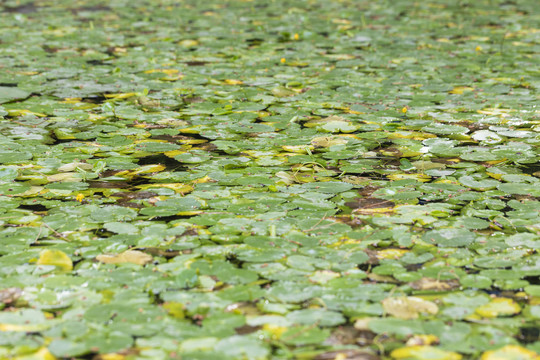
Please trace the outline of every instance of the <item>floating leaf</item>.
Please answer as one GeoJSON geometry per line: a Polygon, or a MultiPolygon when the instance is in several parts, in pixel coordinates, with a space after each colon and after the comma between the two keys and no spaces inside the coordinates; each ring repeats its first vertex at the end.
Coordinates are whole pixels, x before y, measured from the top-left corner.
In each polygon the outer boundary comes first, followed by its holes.
{"type": "Polygon", "coordinates": [[[8,102],[13,100],[20,99],[28,97],[30,93],[21,89],[17,88],[10,87],[0,86],[0,104],[8,102]]]}
{"type": "Polygon", "coordinates": [[[62,251],[56,250],[47,249],[40,252],[39,258],[36,263],[38,265],[52,265],[57,267],[64,271],[70,271],[73,269],[73,265],[72,261],[68,255],[62,251]]]}
{"type": "Polygon", "coordinates": [[[521,307],[513,300],[509,298],[497,297],[499,298],[495,298],[488,303],[477,308],[475,311],[480,316],[488,318],[492,318],[500,316],[508,316],[516,314],[521,311],[521,307]]]}
{"type": "Polygon", "coordinates": [[[530,350],[518,345],[505,345],[504,347],[494,350],[487,351],[483,353],[480,359],[483,360],[538,360],[540,357],[535,351],[530,350]]]}
{"type": "Polygon", "coordinates": [[[391,357],[395,359],[405,359],[428,360],[459,360],[463,358],[459,353],[444,350],[431,346],[409,346],[393,350],[390,354],[391,357]]]}
{"type": "Polygon", "coordinates": [[[139,265],[145,265],[153,261],[153,257],[150,255],[140,251],[136,250],[127,250],[127,251],[114,255],[108,255],[104,254],[96,256],[96,260],[108,264],[131,263],[139,265]]]}
{"type": "Polygon", "coordinates": [[[14,360],[56,360],[57,358],[45,347],[41,347],[36,352],[26,355],[22,355],[14,357],[11,358],[14,360]]]}
{"type": "Polygon", "coordinates": [[[438,307],[435,303],[416,297],[390,297],[383,300],[382,303],[385,312],[395,317],[402,319],[414,319],[418,318],[420,314],[436,314],[438,311],[438,307]]]}

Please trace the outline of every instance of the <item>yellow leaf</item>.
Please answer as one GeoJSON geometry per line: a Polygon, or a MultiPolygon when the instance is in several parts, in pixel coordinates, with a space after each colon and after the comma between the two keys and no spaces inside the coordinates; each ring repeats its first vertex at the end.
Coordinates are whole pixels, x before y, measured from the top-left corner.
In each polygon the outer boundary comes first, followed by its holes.
{"type": "Polygon", "coordinates": [[[436,344],[439,342],[439,338],[437,336],[428,334],[429,335],[416,335],[407,340],[406,345],[409,346],[429,345],[436,344]]]}
{"type": "Polygon", "coordinates": [[[281,337],[284,332],[288,330],[288,328],[284,326],[280,326],[272,324],[264,324],[263,327],[263,331],[264,331],[270,334],[273,340],[277,340],[281,337]]]}
{"type": "Polygon", "coordinates": [[[160,78],[160,80],[169,81],[175,81],[180,79],[184,76],[178,72],[180,71],[176,69],[150,69],[143,72],[148,74],[155,73],[161,73],[167,76],[160,78]]]}
{"type": "Polygon", "coordinates": [[[192,216],[197,215],[205,212],[201,210],[192,210],[190,211],[182,211],[175,214],[178,216],[192,216]]]}
{"type": "Polygon", "coordinates": [[[344,111],[349,114],[358,114],[356,115],[362,114],[366,114],[363,112],[358,111],[347,109],[344,111]]]}
{"type": "Polygon", "coordinates": [[[157,164],[150,164],[152,165],[148,165],[142,166],[135,170],[127,171],[123,171],[116,174],[118,176],[122,176],[126,175],[131,177],[137,175],[154,173],[159,172],[163,170],[165,170],[166,166],[165,165],[157,164]]]}
{"type": "Polygon", "coordinates": [[[505,158],[498,160],[485,161],[485,163],[491,165],[495,165],[497,164],[506,162],[508,160],[505,158]]]}
{"type": "Polygon", "coordinates": [[[35,75],[39,74],[39,72],[33,71],[20,71],[15,73],[17,73],[17,74],[29,76],[35,75]]]}
{"type": "Polygon", "coordinates": [[[146,73],[163,73],[170,76],[174,75],[179,73],[179,70],[175,69],[150,69],[152,70],[147,70],[143,72],[146,73]]]}
{"type": "Polygon", "coordinates": [[[138,95],[137,94],[137,93],[132,92],[130,93],[120,93],[108,94],[104,94],[105,98],[122,99],[123,99],[138,95]]]}
{"type": "Polygon", "coordinates": [[[145,190],[156,188],[168,188],[175,191],[176,193],[185,194],[186,194],[193,191],[193,187],[192,186],[181,183],[153,183],[151,184],[147,184],[135,186],[135,187],[140,189],[145,190]]]}
{"type": "Polygon", "coordinates": [[[382,301],[383,308],[385,312],[395,317],[402,319],[414,319],[418,318],[420,313],[436,314],[438,311],[438,307],[435,303],[416,297],[408,297],[402,296],[400,297],[391,297],[387,298],[382,301]]]}
{"type": "Polygon", "coordinates": [[[486,108],[482,110],[477,110],[478,113],[486,115],[505,115],[511,112],[512,112],[516,111],[512,109],[496,108],[486,108]]]}
{"type": "Polygon", "coordinates": [[[458,360],[463,359],[461,355],[457,353],[443,350],[432,346],[409,346],[401,348],[395,350],[390,353],[390,356],[395,359],[402,359],[427,360],[458,360]]]}
{"type": "Polygon", "coordinates": [[[310,282],[315,283],[321,284],[325,284],[329,281],[333,279],[337,278],[341,276],[340,273],[329,270],[318,270],[313,273],[309,278],[310,282]]]}
{"type": "Polygon", "coordinates": [[[500,173],[494,173],[487,171],[486,174],[495,179],[500,180],[504,174],[500,173]]]}
{"type": "Polygon", "coordinates": [[[48,328],[50,326],[47,324],[0,324],[0,332],[38,332],[48,328]]]}
{"type": "Polygon", "coordinates": [[[193,184],[197,184],[211,182],[216,182],[212,178],[208,176],[205,176],[203,177],[192,181],[193,184]]]}
{"type": "Polygon", "coordinates": [[[184,40],[183,40],[178,43],[180,46],[187,47],[194,47],[200,44],[197,42],[199,41],[188,39],[184,40]]]}
{"type": "Polygon", "coordinates": [[[105,117],[103,116],[91,113],[87,114],[89,115],[88,120],[93,121],[105,119],[105,117]]]}
{"type": "Polygon", "coordinates": [[[521,311],[521,307],[513,300],[509,298],[499,297],[493,299],[488,303],[479,307],[475,310],[476,314],[477,314],[485,318],[492,318],[500,316],[507,316],[516,314],[521,311]]]}
{"type": "Polygon", "coordinates": [[[28,110],[22,109],[8,109],[7,111],[9,116],[11,117],[27,115],[33,115],[39,117],[44,117],[47,115],[45,114],[39,113],[28,110]]]}
{"type": "Polygon", "coordinates": [[[286,145],[282,146],[282,149],[289,152],[305,154],[314,149],[314,147],[310,145],[286,145]]]}
{"type": "Polygon", "coordinates": [[[62,251],[58,250],[51,250],[47,249],[40,252],[40,256],[36,264],[39,265],[53,265],[65,271],[70,271],[73,269],[73,265],[72,261],[67,254],[62,251]]]}
{"type": "Polygon", "coordinates": [[[36,352],[31,354],[23,355],[11,358],[10,356],[10,359],[17,360],[56,360],[56,357],[50,353],[48,349],[46,347],[42,347],[36,352]]]}
{"type": "Polygon", "coordinates": [[[165,118],[160,120],[159,120],[155,123],[162,125],[168,125],[172,127],[183,127],[188,125],[188,122],[184,120],[172,118],[165,118]]]}
{"type": "Polygon", "coordinates": [[[99,357],[95,360],[122,360],[126,358],[125,355],[114,353],[108,353],[110,354],[105,354],[99,355],[99,357]]]}
{"type": "Polygon", "coordinates": [[[376,257],[379,259],[397,259],[404,255],[406,253],[410,251],[405,249],[400,249],[390,248],[392,249],[387,249],[381,250],[377,252],[376,257]]]}
{"type": "Polygon", "coordinates": [[[452,94],[462,94],[465,92],[469,92],[474,90],[474,88],[473,87],[461,86],[456,86],[458,87],[454,87],[453,90],[451,90],[447,93],[452,94]]]}
{"type": "Polygon", "coordinates": [[[225,84],[230,85],[239,85],[243,84],[243,82],[239,80],[231,79],[225,79],[224,82],[225,84]]]}
{"type": "Polygon", "coordinates": [[[202,129],[198,126],[194,126],[192,127],[179,129],[179,132],[185,134],[199,134],[201,130],[202,129]]]}
{"type": "Polygon", "coordinates": [[[404,174],[393,174],[386,176],[391,180],[398,180],[409,179],[413,179],[417,180],[421,182],[426,182],[430,180],[432,178],[428,175],[424,174],[408,174],[402,173],[404,174]]]}
{"type": "Polygon", "coordinates": [[[153,261],[153,257],[150,255],[140,251],[136,250],[128,250],[122,253],[114,255],[107,255],[103,254],[96,257],[96,260],[107,264],[130,263],[140,265],[144,265],[149,263],[153,261]]]}
{"type": "Polygon", "coordinates": [[[507,345],[497,350],[487,351],[483,353],[480,359],[483,360],[540,360],[540,356],[534,351],[530,350],[518,345],[507,345]]]}
{"type": "Polygon", "coordinates": [[[173,158],[176,156],[187,152],[187,151],[179,149],[177,150],[173,150],[164,152],[164,155],[168,157],[173,158]]]}
{"type": "Polygon", "coordinates": [[[387,214],[395,212],[395,208],[386,207],[384,208],[362,208],[354,209],[352,213],[364,215],[379,214],[387,214]]]}
{"type": "Polygon", "coordinates": [[[336,145],[340,145],[347,144],[349,140],[345,138],[341,137],[331,137],[333,136],[328,137],[324,136],[326,137],[317,137],[312,139],[311,144],[316,147],[328,148],[329,147],[336,145]]]}
{"type": "Polygon", "coordinates": [[[60,102],[63,103],[70,104],[74,104],[78,103],[82,101],[82,98],[65,98],[64,101],[60,102]]]}
{"type": "Polygon", "coordinates": [[[176,302],[167,302],[163,304],[163,308],[168,312],[168,314],[178,319],[184,319],[185,317],[185,307],[183,304],[176,302]]]}

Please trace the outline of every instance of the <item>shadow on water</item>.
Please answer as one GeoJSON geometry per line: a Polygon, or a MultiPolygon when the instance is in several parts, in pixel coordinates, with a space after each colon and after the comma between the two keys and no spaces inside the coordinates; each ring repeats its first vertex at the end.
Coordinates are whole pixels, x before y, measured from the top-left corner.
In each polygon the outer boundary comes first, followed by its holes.
{"type": "Polygon", "coordinates": [[[156,155],[152,155],[140,158],[139,157],[138,164],[142,166],[146,165],[159,164],[163,165],[166,167],[164,171],[178,171],[179,169],[183,170],[185,169],[184,165],[179,162],[178,161],[163,154],[158,154],[156,155]]]}
{"type": "Polygon", "coordinates": [[[37,11],[37,6],[33,3],[28,3],[19,6],[11,7],[6,6],[4,9],[5,12],[9,13],[28,14],[33,13],[37,11]]]}
{"type": "Polygon", "coordinates": [[[520,166],[521,171],[526,174],[532,175],[532,174],[540,172],[540,163],[531,163],[529,164],[524,164],[520,166]]]}

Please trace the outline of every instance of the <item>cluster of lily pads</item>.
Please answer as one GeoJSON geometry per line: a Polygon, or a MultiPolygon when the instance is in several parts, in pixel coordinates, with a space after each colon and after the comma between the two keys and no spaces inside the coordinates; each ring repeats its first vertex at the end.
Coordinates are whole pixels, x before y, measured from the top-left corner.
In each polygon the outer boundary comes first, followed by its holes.
{"type": "Polygon", "coordinates": [[[5,0],[0,5],[0,345],[0,358],[24,360],[37,359],[318,359],[538,359],[540,312],[540,111],[537,107],[540,99],[540,22],[535,1],[338,1],[199,1],[5,0]]]}

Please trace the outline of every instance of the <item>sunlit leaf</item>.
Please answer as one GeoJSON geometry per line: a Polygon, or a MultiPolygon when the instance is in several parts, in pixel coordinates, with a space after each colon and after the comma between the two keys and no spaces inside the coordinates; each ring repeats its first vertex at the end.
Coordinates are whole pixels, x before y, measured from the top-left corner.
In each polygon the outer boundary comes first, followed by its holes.
{"type": "Polygon", "coordinates": [[[436,314],[438,311],[438,307],[435,303],[416,297],[390,297],[383,300],[382,303],[385,312],[395,317],[402,319],[414,319],[418,318],[420,314],[436,314]]]}
{"type": "Polygon", "coordinates": [[[127,251],[114,255],[110,255],[102,254],[97,256],[95,260],[108,264],[131,263],[139,265],[144,265],[149,263],[153,261],[153,257],[150,255],[140,251],[136,250],[127,250],[127,251]]]}
{"type": "Polygon", "coordinates": [[[41,251],[38,259],[36,263],[38,265],[52,265],[64,271],[71,271],[73,268],[73,264],[71,258],[65,253],[63,251],[46,249],[46,250],[41,251]]]}
{"type": "Polygon", "coordinates": [[[394,350],[391,352],[390,356],[395,359],[403,359],[432,360],[458,360],[463,359],[461,355],[455,352],[447,351],[431,346],[408,346],[410,347],[405,347],[394,350]]]}

